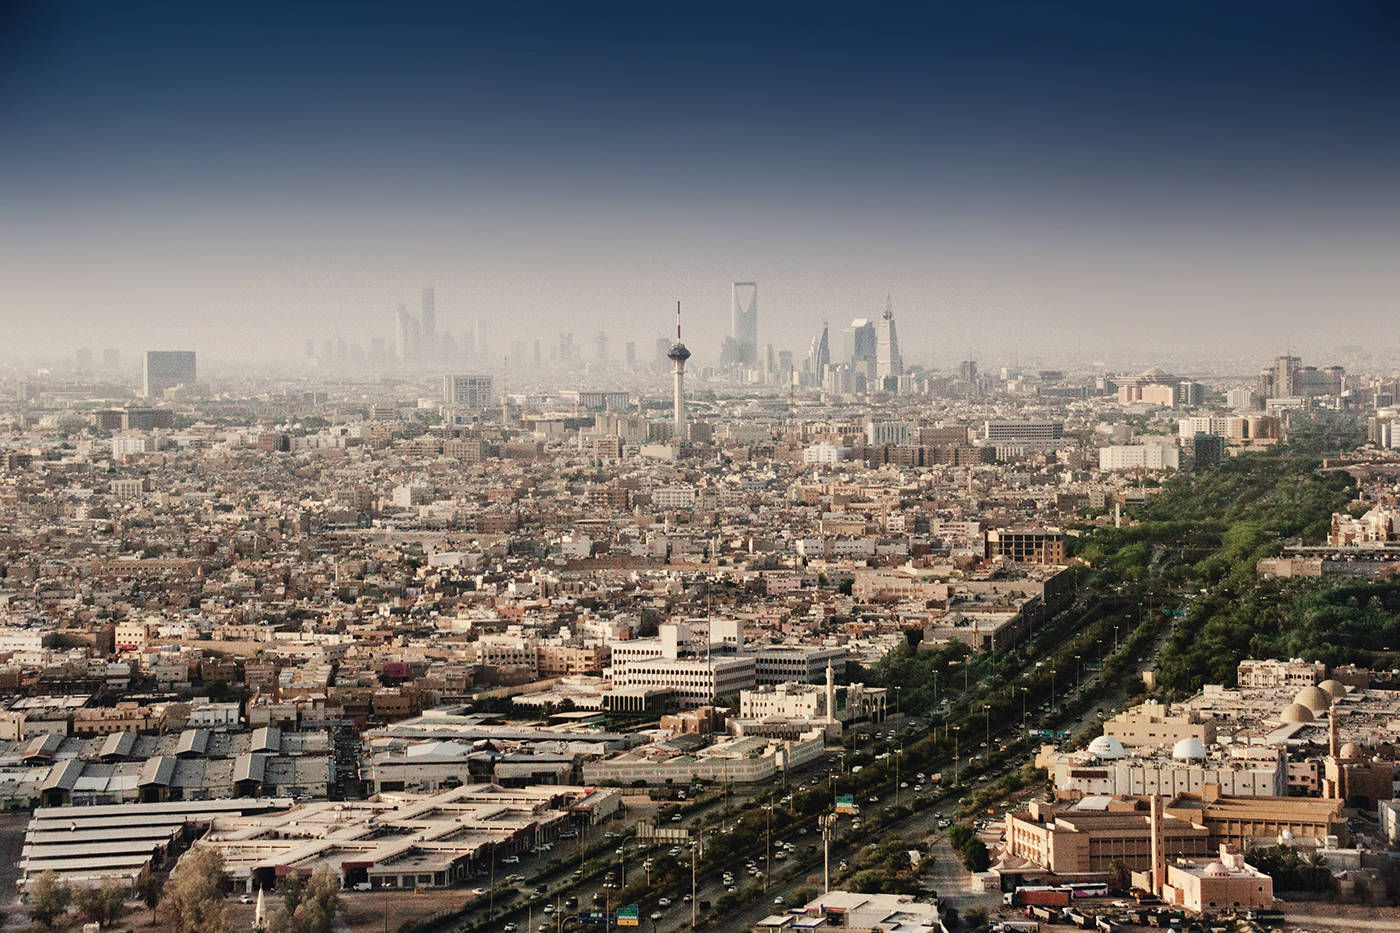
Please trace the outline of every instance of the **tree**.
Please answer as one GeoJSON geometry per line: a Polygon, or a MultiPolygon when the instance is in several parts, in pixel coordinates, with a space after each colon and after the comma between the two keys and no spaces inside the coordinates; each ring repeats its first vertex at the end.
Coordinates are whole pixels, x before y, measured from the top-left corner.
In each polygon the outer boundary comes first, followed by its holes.
{"type": "Polygon", "coordinates": [[[287,879],[279,886],[284,898],[284,904],[274,915],[270,928],[271,933],[331,933],[341,906],[339,898],[340,876],[328,866],[323,865],[308,879],[298,879],[290,886],[287,879]]]}
{"type": "Polygon", "coordinates": [[[138,881],[136,888],[136,894],[140,899],[152,912],[152,922],[155,923],[156,909],[160,901],[165,882],[163,877],[153,874],[147,874],[138,881]]]}
{"type": "Polygon", "coordinates": [[[214,849],[196,848],[186,854],[180,861],[165,888],[157,909],[157,917],[169,933],[231,933],[232,927],[224,901],[222,888],[224,861],[222,855],[214,849]]]}
{"type": "Polygon", "coordinates": [[[29,889],[30,900],[29,913],[35,924],[45,930],[53,930],[66,914],[72,899],[71,888],[52,871],[46,871],[39,875],[29,889]]]}
{"type": "Polygon", "coordinates": [[[95,888],[85,888],[75,896],[76,908],[79,914],[85,921],[98,923],[103,929],[112,926],[121,917],[125,909],[124,903],[129,892],[126,886],[115,880],[110,880],[95,888]]]}

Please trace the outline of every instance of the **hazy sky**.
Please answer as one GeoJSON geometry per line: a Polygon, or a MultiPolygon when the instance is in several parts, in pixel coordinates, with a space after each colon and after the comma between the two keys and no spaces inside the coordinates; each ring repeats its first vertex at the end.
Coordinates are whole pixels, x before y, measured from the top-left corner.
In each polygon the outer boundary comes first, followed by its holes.
{"type": "Polygon", "coordinates": [[[461,331],[485,316],[494,342],[573,330],[587,351],[598,327],[645,350],[683,299],[697,364],[713,363],[727,327],[730,280],[759,281],[760,339],[803,351],[820,323],[876,313],[891,292],[907,356],[1075,351],[1237,346],[1269,354],[1285,346],[1400,343],[1400,5],[1392,2],[932,3],[631,3],[81,2],[0,0],[0,353],[68,352],[75,346],[192,347],[208,357],[300,355],[303,338],[389,336],[394,305],[415,306],[422,284],[437,285],[439,325],[461,331]]]}

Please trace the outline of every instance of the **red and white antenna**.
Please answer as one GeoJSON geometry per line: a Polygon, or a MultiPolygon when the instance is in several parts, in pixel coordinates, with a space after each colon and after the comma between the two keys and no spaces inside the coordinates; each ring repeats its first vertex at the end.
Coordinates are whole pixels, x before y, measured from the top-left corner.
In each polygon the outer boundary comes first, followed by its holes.
{"type": "Polygon", "coordinates": [[[681,303],[679,299],[677,302],[677,343],[681,343],[681,303]]]}

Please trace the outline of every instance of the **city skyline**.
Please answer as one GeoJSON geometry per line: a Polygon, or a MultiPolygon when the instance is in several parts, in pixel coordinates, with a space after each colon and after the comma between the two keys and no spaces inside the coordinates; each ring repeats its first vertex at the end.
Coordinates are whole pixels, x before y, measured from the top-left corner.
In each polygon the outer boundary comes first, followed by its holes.
{"type": "Polygon", "coordinates": [[[878,314],[877,295],[897,295],[910,360],[940,346],[951,360],[1006,346],[1062,356],[1079,348],[1187,350],[1197,329],[1223,348],[1290,347],[1317,354],[1338,343],[1363,343],[1393,315],[1397,137],[1388,113],[1400,66],[1386,44],[1397,14],[1381,5],[1244,4],[1221,10],[1199,3],[1156,12],[1085,4],[994,8],[773,6],[754,18],[726,5],[699,11],[620,4],[600,8],[421,5],[410,18],[372,7],[267,6],[227,13],[146,3],[131,15],[53,4],[15,7],[4,23],[0,107],[22,144],[0,153],[8,225],[0,235],[8,353],[33,358],[74,330],[129,354],[168,337],[211,353],[294,362],[305,338],[366,334],[431,281],[444,328],[480,318],[497,334],[525,320],[539,332],[664,331],[656,322],[679,295],[708,358],[731,322],[729,283],[739,277],[763,283],[763,342],[801,352],[819,321],[878,314]]]}

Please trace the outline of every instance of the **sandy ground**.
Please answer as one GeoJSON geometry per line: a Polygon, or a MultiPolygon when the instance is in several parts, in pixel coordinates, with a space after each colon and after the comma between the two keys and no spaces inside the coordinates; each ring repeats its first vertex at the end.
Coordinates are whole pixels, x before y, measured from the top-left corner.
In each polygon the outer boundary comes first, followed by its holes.
{"type": "Polygon", "coordinates": [[[1293,902],[1279,901],[1275,906],[1283,912],[1287,921],[1283,929],[1288,931],[1326,933],[1333,931],[1400,931],[1400,908],[1390,907],[1375,907],[1347,904],[1329,904],[1315,901],[1293,902]]]}

